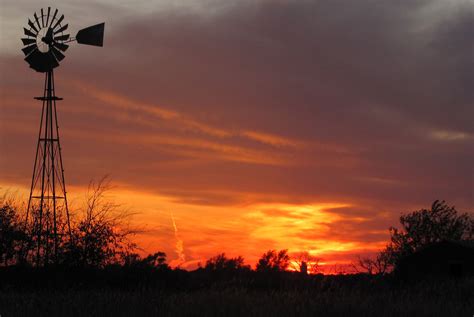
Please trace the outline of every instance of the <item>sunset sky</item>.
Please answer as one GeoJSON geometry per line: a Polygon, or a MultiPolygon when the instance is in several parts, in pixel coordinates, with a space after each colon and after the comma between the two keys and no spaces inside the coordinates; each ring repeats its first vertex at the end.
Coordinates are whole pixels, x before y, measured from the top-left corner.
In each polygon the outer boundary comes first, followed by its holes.
{"type": "Polygon", "coordinates": [[[105,21],[104,48],[72,44],[55,75],[57,95],[64,98],[58,105],[65,174],[72,205],[79,207],[89,181],[109,174],[115,187],[109,196],[136,212],[133,222],[147,230],[136,238],[144,252],[165,251],[171,264],[191,268],[222,251],[231,256],[242,255],[252,265],[267,249],[289,249],[290,253],[308,250],[329,266],[351,262],[357,255],[377,251],[388,241],[388,226],[397,225],[400,213],[427,207],[436,199],[444,199],[462,211],[474,211],[474,0],[256,0],[66,1],[0,0],[0,191],[17,191],[22,195],[28,195],[42,104],[32,98],[42,94],[44,75],[29,69],[22,52],[23,28],[34,12],[50,5],[64,13],[72,36],[81,28],[105,21]]]}

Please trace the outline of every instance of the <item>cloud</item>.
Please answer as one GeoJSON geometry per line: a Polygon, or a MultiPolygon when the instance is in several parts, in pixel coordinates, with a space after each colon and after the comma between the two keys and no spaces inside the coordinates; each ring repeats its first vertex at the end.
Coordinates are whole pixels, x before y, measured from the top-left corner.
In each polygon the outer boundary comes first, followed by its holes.
{"type": "MultiPolygon", "coordinates": [[[[165,6],[151,14],[133,16],[111,25],[106,35],[106,47],[98,49],[84,46],[71,47],[57,75],[58,89],[66,97],[63,128],[89,129],[106,137],[111,134],[130,143],[119,152],[135,151],[134,158],[141,167],[154,166],[148,173],[167,173],[166,182],[183,181],[180,171],[155,170],[156,165],[186,164],[190,184],[198,178],[218,180],[212,170],[225,172],[215,161],[275,166],[273,170],[251,168],[234,165],[225,167],[227,180],[221,179],[215,187],[263,191],[275,194],[285,192],[308,199],[327,196],[392,202],[402,195],[412,202],[431,199],[441,191],[433,185],[450,175],[459,174],[446,188],[471,186],[469,157],[471,152],[465,144],[452,145],[449,151],[443,151],[430,135],[430,131],[454,131],[460,135],[470,135],[472,110],[469,90],[458,91],[469,82],[471,70],[465,37],[470,34],[472,8],[460,0],[445,6],[442,1],[404,1],[400,2],[364,0],[349,6],[344,1],[240,1],[224,6],[211,14],[182,7],[165,6]],[[86,89],[77,90],[72,82],[87,83],[86,89]],[[130,136],[137,137],[143,147],[134,146],[130,136]],[[378,186],[381,179],[398,182],[378,186]],[[414,187],[423,192],[412,197],[414,187]],[[449,60],[454,53],[456,62],[440,63],[449,60]],[[242,177],[227,175],[231,169],[242,177]],[[449,165],[453,161],[458,162],[456,168],[449,165]],[[454,170],[464,170],[464,177],[454,170]],[[198,165],[200,172],[191,172],[198,165]],[[416,168],[423,161],[423,168],[416,168]]],[[[27,78],[27,65],[10,66],[9,60],[1,66],[8,72],[23,74],[21,84],[30,90],[35,80],[27,78]]],[[[88,143],[98,161],[110,159],[105,150],[117,154],[110,146],[88,143]]],[[[112,167],[126,166],[126,159],[114,154],[112,167]]],[[[1,79],[6,88],[14,80],[15,76],[1,79]]],[[[15,118],[17,109],[6,110],[9,118],[15,118]]],[[[463,203],[468,204],[471,199],[465,195],[463,203]]],[[[138,182],[122,175],[127,181],[138,182]]],[[[73,156],[82,156],[78,150],[73,156]]]]}
{"type": "Polygon", "coordinates": [[[244,136],[257,141],[261,142],[261,143],[273,145],[279,147],[298,147],[303,146],[304,143],[299,141],[293,140],[279,136],[260,132],[254,131],[243,131],[241,134],[244,136]]]}
{"type": "Polygon", "coordinates": [[[432,131],[430,135],[433,139],[441,141],[457,141],[470,140],[474,140],[474,134],[472,134],[461,132],[452,131],[440,130],[434,130],[436,131],[432,131]]]}

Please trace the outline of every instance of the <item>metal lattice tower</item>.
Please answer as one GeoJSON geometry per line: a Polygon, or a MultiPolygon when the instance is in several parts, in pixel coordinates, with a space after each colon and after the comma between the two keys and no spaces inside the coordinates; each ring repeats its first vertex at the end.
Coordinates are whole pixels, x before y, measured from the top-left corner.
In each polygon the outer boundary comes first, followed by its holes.
{"type": "Polygon", "coordinates": [[[24,45],[22,50],[25,55],[25,60],[31,68],[40,73],[45,73],[44,90],[43,96],[34,98],[42,102],[42,108],[35,160],[25,223],[30,230],[35,248],[37,266],[58,262],[58,250],[65,234],[72,238],[63,165],[59,135],[59,131],[56,101],[63,100],[55,95],[54,70],[65,57],[64,52],[70,47],[66,43],[76,41],[77,43],[98,46],[103,46],[104,22],[81,30],[73,38],[63,33],[68,29],[68,24],[64,24],[64,15],[59,16],[57,8],[53,13],[49,6],[46,10],[41,9],[40,14],[34,13],[33,19],[28,19],[28,25],[24,29],[25,38],[21,39],[24,45]]]}
{"type": "Polygon", "coordinates": [[[36,254],[38,266],[43,258],[44,265],[48,263],[51,256],[56,261],[59,240],[58,227],[60,220],[62,225],[63,215],[66,218],[67,232],[71,234],[67,196],[60,142],[58,120],[56,106],[56,101],[63,99],[55,96],[54,77],[54,73],[52,69],[45,74],[45,79],[44,96],[34,98],[42,102],[42,108],[37,146],[29,199],[26,218],[27,223],[30,213],[33,218],[33,227],[36,234],[36,254]]]}

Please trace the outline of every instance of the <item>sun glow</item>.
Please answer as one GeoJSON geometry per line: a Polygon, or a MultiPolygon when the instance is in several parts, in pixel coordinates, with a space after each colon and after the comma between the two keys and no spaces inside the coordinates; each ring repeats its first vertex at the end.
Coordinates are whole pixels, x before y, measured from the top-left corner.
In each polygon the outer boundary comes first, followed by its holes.
{"type": "MultiPolygon", "coordinates": [[[[347,264],[354,260],[349,254],[358,250],[372,250],[382,244],[370,244],[348,239],[342,240],[334,236],[330,228],[345,218],[334,211],[340,208],[352,207],[351,204],[334,202],[328,203],[295,204],[281,203],[254,203],[222,206],[195,204],[192,199],[188,202],[173,197],[145,191],[136,191],[123,184],[117,183],[107,194],[107,199],[117,202],[123,208],[131,212],[131,224],[142,231],[131,239],[140,246],[139,253],[144,255],[158,251],[164,251],[171,266],[193,269],[200,263],[205,263],[206,259],[223,252],[230,256],[242,255],[248,264],[254,265],[262,254],[269,249],[287,249],[290,255],[306,252],[319,261],[319,271],[329,271],[337,264],[347,264]]],[[[70,186],[70,209],[75,211],[79,209],[84,199],[85,187],[70,186]]],[[[26,187],[3,184],[2,188],[18,188],[18,196],[23,200],[28,192],[26,187]]],[[[354,216],[354,223],[363,222],[364,218],[354,216]]]]}

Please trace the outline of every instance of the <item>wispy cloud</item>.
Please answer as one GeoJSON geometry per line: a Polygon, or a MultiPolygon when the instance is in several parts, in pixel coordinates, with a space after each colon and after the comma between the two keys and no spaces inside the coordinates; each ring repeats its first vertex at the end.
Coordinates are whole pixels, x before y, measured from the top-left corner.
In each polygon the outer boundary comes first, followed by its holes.
{"type": "MultiPolygon", "coordinates": [[[[143,120],[143,116],[153,119],[159,119],[173,122],[177,129],[194,131],[203,133],[209,136],[221,138],[242,137],[268,145],[279,147],[303,147],[306,142],[292,139],[282,136],[264,132],[247,130],[232,130],[216,127],[194,119],[183,114],[158,105],[138,101],[116,93],[97,89],[81,82],[75,81],[74,83],[76,87],[87,93],[99,101],[127,113],[129,120],[143,120]]],[[[157,124],[156,120],[153,124],[157,124]]]]}
{"type": "Polygon", "coordinates": [[[457,131],[439,130],[434,130],[430,132],[429,136],[434,139],[440,141],[450,142],[451,141],[463,141],[474,140],[474,134],[469,134],[471,133],[457,131]]]}
{"type": "Polygon", "coordinates": [[[305,143],[301,141],[295,140],[289,138],[283,137],[277,135],[266,133],[254,131],[242,131],[241,135],[251,139],[262,143],[271,145],[279,147],[304,147],[305,143]]]}

